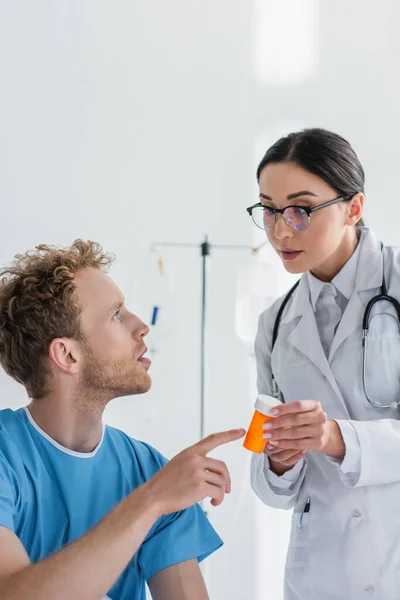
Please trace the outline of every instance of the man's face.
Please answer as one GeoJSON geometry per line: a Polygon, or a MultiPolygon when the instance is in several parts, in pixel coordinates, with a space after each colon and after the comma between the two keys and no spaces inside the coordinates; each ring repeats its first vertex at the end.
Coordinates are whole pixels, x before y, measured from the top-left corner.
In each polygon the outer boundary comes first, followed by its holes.
{"type": "Polygon", "coordinates": [[[124,297],[112,279],[99,270],[91,268],[80,271],[75,275],[77,300],[81,311],[80,321],[84,339],[81,343],[83,351],[82,384],[84,388],[104,393],[111,398],[147,392],[151,386],[151,379],[148,373],[151,363],[149,359],[143,357],[147,350],[144,338],[150,330],[140,319],[126,309],[124,302],[124,297]]]}

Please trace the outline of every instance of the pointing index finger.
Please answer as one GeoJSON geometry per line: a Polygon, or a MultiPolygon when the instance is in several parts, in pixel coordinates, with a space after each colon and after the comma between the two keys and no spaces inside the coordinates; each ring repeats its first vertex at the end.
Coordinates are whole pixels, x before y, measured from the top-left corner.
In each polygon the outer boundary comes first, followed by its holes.
{"type": "Polygon", "coordinates": [[[194,449],[200,454],[205,456],[206,455],[217,447],[221,445],[229,443],[238,440],[243,437],[246,433],[244,429],[235,429],[232,430],[216,433],[211,434],[193,446],[192,445],[192,449],[194,449]]]}

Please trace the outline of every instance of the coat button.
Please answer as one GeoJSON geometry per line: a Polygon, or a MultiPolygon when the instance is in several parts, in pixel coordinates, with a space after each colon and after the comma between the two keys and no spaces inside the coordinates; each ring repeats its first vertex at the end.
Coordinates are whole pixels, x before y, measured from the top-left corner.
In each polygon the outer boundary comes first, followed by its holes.
{"type": "Polygon", "coordinates": [[[375,588],[373,585],[369,585],[364,588],[365,593],[366,592],[374,592],[375,588]]]}
{"type": "Polygon", "coordinates": [[[353,509],[351,513],[352,515],[352,517],[356,518],[360,518],[362,516],[360,511],[356,509],[353,509]]]}

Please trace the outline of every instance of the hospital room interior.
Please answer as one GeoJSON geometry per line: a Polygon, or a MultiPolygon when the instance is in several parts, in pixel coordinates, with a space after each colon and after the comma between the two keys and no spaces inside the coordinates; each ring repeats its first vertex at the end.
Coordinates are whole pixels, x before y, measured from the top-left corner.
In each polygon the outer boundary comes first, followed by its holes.
{"type": "MultiPolygon", "coordinates": [[[[363,222],[385,246],[399,246],[399,159],[400,5],[397,0],[207,0],[133,1],[123,0],[0,0],[0,201],[2,206],[0,268],[10,265],[14,257],[43,243],[66,248],[78,239],[94,241],[116,256],[109,273],[125,297],[127,307],[151,328],[145,339],[152,383],[147,394],[122,396],[106,404],[104,423],[154,447],[168,459],[213,433],[250,426],[258,393],[255,341],[260,314],[291,289],[301,275],[284,269],[264,230],[256,226],[245,209],[260,201],[256,170],[267,149],[282,136],[311,127],[333,131],[350,142],[366,172],[363,222]]],[[[304,600],[304,596],[283,595],[292,511],[266,505],[252,489],[250,475],[252,454],[239,439],[213,449],[209,455],[227,464],[233,488],[218,507],[205,498],[201,503],[205,516],[225,544],[199,565],[211,600],[304,600]]],[[[30,403],[25,387],[0,369],[0,409],[18,410],[30,403]]],[[[318,600],[394,599],[389,586],[378,593],[378,582],[366,572],[358,595],[339,596],[330,588],[318,600]]],[[[387,461],[397,461],[395,445],[387,461]]],[[[354,503],[353,516],[363,509],[354,503]]],[[[308,600],[314,599],[311,585],[308,600]]]]}

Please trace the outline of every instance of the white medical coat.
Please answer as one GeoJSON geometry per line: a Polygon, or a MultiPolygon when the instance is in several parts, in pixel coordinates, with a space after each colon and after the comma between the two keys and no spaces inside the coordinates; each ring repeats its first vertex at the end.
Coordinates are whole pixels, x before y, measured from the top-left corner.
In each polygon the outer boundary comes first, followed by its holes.
{"type": "MultiPolygon", "coordinates": [[[[310,299],[307,277],[303,275],[299,286],[285,310],[282,318],[277,341],[271,358],[272,330],[282,297],[261,315],[256,341],[256,352],[259,393],[272,394],[271,365],[278,385],[286,402],[301,399],[318,399],[329,418],[338,421],[346,446],[346,455],[342,463],[319,453],[310,453],[288,474],[280,478],[269,470],[267,457],[263,454],[252,456],[251,479],[253,490],[268,506],[285,509],[294,508],[285,577],[285,600],[400,600],[400,422],[398,409],[378,409],[367,403],[362,384],[362,319],[368,301],[380,291],[384,263],[388,293],[400,301],[400,248],[385,247],[382,253],[380,244],[369,230],[363,229],[355,289],[339,324],[328,358],[322,348],[310,299]],[[309,496],[311,500],[310,512],[304,514],[301,529],[299,525],[300,515],[309,496]]],[[[388,302],[379,302],[372,311],[367,359],[367,383],[369,396],[375,401],[387,403],[400,398],[400,332],[395,310],[388,302]]]]}

